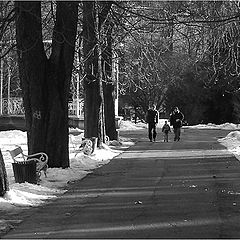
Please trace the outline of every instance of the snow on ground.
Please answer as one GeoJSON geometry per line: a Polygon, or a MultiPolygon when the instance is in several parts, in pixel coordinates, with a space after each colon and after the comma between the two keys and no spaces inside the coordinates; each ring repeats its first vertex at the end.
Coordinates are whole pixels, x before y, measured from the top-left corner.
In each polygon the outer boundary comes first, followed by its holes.
{"type": "MultiPolygon", "coordinates": [[[[20,184],[15,182],[12,166],[13,161],[8,151],[9,150],[13,150],[17,146],[21,146],[25,154],[27,154],[27,136],[26,132],[17,130],[5,131],[0,132],[0,147],[4,160],[10,189],[2,199],[0,196],[0,212],[3,211],[19,211],[24,208],[37,206],[44,203],[47,199],[56,198],[59,194],[63,194],[66,190],[64,188],[68,182],[81,179],[91,172],[92,170],[110,162],[109,161],[120,153],[134,143],[126,139],[120,139],[120,141],[111,141],[108,147],[106,144],[103,149],[96,149],[92,155],[85,155],[79,149],[83,136],[83,131],[79,129],[69,129],[69,150],[70,168],[65,169],[57,168],[49,168],[47,171],[47,179],[42,173],[40,185],[32,184],[26,182],[20,184]]],[[[0,217],[0,232],[6,231],[10,225],[9,221],[0,217]]]]}
{"type": "Polygon", "coordinates": [[[206,125],[202,124],[192,126],[188,126],[184,128],[206,129],[215,129],[228,130],[232,131],[225,137],[220,139],[218,139],[218,142],[225,146],[228,150],[228,151],[232,152],[239,161],[240,161],[240,124],[226,123],[219,125],[217,125],[210,123],[206,125]]]}
{"type": "MultiPolygon", "coordinates": [[[[93,155],[84,155],[79,149],[80,144],[82,141],[83,131],[79,129],[70,129],[69,140],[69,148],[70,168],[66,169],[52,168],[48,169],[47,174],[47,178],[44,176],[41,177],[40,185],[38,185],[27,183],[15,183],[12,167],[12,160],[8,151],[13,149],[19,144],[27,155],[27,138],[26,133],[18,130],[6,131],[0,132],[0,148],[2,152],[7,172],[10,188],[3,198],[0,198],[0,210],[8,211],[17,211],[23,208],[37,206],[43,203],[48,199],[57,197],[59,194],[63,194],[65,192],[64,188],[68,182],[80,179],[84,177],[94,169],[108,163],[113,158],[121,153],[125,149],[129,147],[133,143],[127,139],[120,139],[120,142],[112,141],[109,146],[105,145],[103,149],[96,149],[93,155]]],[[[227,124],[217,125],[212,124],[202,125],[188,126],[184,128],[207,129],[222,129],[233,130],[225,138],[217,140],[229,149],[240,161],[240,149],[239,145],[240,139],[240,131],[234,131],[240,128],[240,124],[225,123],[227,124]]],[[[139,123],[135,124],[129,121],[121,121],[120,130],[123,131],[146,129],[148,126],[144,123],[139,123]]],[[[4,231],[9,228],[9,221],[4,219],[0,219],[0,231],[4,231]]],[[[164,124],[165,119],[161,119],[158,124],[159,129],[164,124]]]]}
{"type": "Polygon", "coordinates": [[[44,200],[55,197],[59,194],[61,194],[66,190],[63,190],[67,183],[76,180],[81,179],[84,177],[94,169],[108,163],[113,158],[118,155],[127,147],[133,143],[125,141],[121,143],[115,142],[117,141],[110,142],[110,147],[105,144],[103,149],[96,149],[92,155],[86,155],[78,149],[81,144],[83,136],[83,132],[78,129],[70,129],[69,140],[69,148],[70,168],[65,169],[59,168],[49,168],[47,171],[47,178],[42,173],[40,185],[25,183],[15,183],[14,174],[12,168],[13,161],[8,151],[9,150],[13,150],[17,146],[21,146],[25,154],[27,154],[27,137],[26,133],[19,130],[4,131],[0,132],[0,149],[1,149],[5,164],[10,187],[10,189],[4,197],[0,199],[0,210],[11,208],[11,206],[17,207],[36,206],[44,202],[44,200]]]}
{"type": "Polygon", "coordinates": [[[218,141],[228,149],[228,151],[232,152],[239,161],[240,161],[240,131],[231,131],[227,136],[223,138],[218,140],[218,141]]]}
{"type": "Polygon", "coordinates": [[[135,124],[130,121],[124,121],[122,120],[120,124],[120,128],[122,131],[137,130],[143,129],[147,128],[147,125],[145,123],[139,122],[136,124],[135,124]]]}
{"type": "MultiPolygon", "coordinates": [[[[147,128],[147,124],[142,122],[138,122],[137,124],[132,123],[134,122],[128,121],[121,121],[121,123],[120,127],[121,131],[138,130],[142,129],[146,129],[147,128]]],[[[159,119],[158,126],[159,127],[163,126],[165,122],[165,120],[166,122],[167,120],[169,125],[169,121],[167,119],[159,119]]]]}
{"type": "Polygon", "coordinates": [[[217,125],[210,123],[206,125],[205,124],[201,124],[192,126],[186,126],[186,128],[208,129],[216,129],[231,130],[236,130],[240,129],[240,124],[225,123],[220,125],[217,125]]]}

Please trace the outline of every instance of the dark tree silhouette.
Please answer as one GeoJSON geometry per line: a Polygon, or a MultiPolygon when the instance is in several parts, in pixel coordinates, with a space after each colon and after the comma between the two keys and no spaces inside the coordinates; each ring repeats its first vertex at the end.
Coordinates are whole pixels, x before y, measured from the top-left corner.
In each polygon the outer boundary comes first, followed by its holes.
{"type": "MultiPolygon", "coordinates": [[[[89,138],[92,137],[98,137],[101,143],[105,141],[105,116],[104,112],[109,110],[106,106],[104,110],[104,106],[103,77],[102,70],[102,51],[101,38],[102,40],[101,30],[106,20],[111,7],[112,2],[102,2],[98,3],[94,1],[83,2],[83,44],[84,66],[85,73],[84,84],[84,121],[85,137],[89,138]]],[[[107,119],[111,119],[109,118],[113,115],[108,115],[107,119]]],[[[114,121],[115,125],[114,117],[109,121],[114,121]]],[[[106,96],[109,91],[105,91],[106,96]]]]}
{"type": "Polygon", "coordinates": [[[41,2],[28,2],[16,1],[15,4],[17,17],[16,18],[16,34],[20,77],[23,94],[28,141],[28,149],[30,154],[35,152],[44,151],[49,155],[49,167],[69,167],[68,136],[68,101],[70,84],[74,53],[78,13],[78,2],[57,2],[56,9],[56,16],[52,40],[52,52],[49,58],[47,58],[44,48],[42,36],[41,2]]]}
{"type": "Polygon", "coordinates": [[[1,150],[0,148],[0,197],[2,197],[9,189],[9,184],[7,176],[7,174],[4,161],[1,150]]]}
{"type": "Polygon", "coordinates": [[[114,82],[113,75],[113,68],[112,70],[113,62],[113,51],[112,47],[113,41],[112,36],[113,26],[112,22],[108,21],[105,27],[106,29],[106,37],[105,35],[106,40],[106,44],[104,49],[102,53],[103,75],[103,81],[104,99],[105,117],[106,133],[108,137],[109,135],[110,140],[116,140],[118,136],[117,137],[117,133],[115,123],[115,101],[114,103],[115,95],[115,89],[116,83],[114,82]]]}

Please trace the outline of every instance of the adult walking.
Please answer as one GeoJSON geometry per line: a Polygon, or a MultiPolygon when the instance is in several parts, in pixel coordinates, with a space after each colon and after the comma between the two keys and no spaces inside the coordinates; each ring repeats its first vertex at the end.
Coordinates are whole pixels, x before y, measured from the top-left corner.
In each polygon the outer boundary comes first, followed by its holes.
{"type": "Polygon", "coordinates": [[[182,112],[181,113],[178,107],[175,107],[173,111],[170,116],[170,125],[173,126],[174,133],[175,137],[174,135],[174,141],[179,141],[180,139],[181,132],[182,122],[184,118],[184,116],[182,112]]]}
{"type": "Polygon", "coordinates": [[[156,111],[156,106],[155,104],[153,105],[148,109],[147,114],[146,120],[148,124],[148,133],[149,139],[152,143],[152,141],[156,141],[157,132],[156,131],[156,127],[158,122],[159,116],[157,109],[156,111]]]}

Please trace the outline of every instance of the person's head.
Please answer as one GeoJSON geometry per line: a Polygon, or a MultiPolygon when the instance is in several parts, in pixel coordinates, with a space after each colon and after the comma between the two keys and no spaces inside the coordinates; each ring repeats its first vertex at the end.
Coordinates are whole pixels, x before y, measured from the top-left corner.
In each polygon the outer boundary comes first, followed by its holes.
{"type": "Polygon", "coordinates": [[[156,108],[156,104],[150,104],[149,107],[149,109],[151,109],[155,110],[156,108]]]}
{"type": "Polygon", "coordinates": [[[175,107],[174,110],[174,112],[179,112],[179,108],[177,107],[175,107]]]}
{"type": "Polygon", "coordinates": [[[168,122],[169,121],[165,120],[165,124],[168,124],[168,122]]]}

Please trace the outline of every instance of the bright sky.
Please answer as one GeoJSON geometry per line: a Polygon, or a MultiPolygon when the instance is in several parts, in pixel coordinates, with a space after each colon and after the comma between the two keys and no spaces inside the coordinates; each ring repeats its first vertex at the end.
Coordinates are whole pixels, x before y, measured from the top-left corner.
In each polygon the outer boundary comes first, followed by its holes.
{"type": "MultiPolygon", "coordinates": [[[[44,203],[45,200],[56,197],[64,192],[63,188],[67,185],[67,182],[81,179],[84,177],[94,169],[108,163],[113,158],[118,155],[127,148],[134,143],[125,139],[120,139],[121,144],[115,141],[111,142],[109,146],[104,145],[104,149],[96,149],[93,155],[85,155],[80,151],[78,149],[81,143],[83,135],[82,131],[78,129],[70,129],[69,141],[70,163],[70,168],[66,169],[52,168],[47,170],[47,179],[42,173],[40,185],[25,183],[19,184],[15,182],[12,167],[12,160],[8,151],[14,149],[17,145],[21,146],[25,154],[27,154],[27,138],[26,133],[18,130],[0,132],[0,148],[2,152],[10,185],[10,191],[2,198],[0,198],[0,210],[17,211],[27,207],[37,206],[44,203]],[[80,135],[73,134],[73,132],[78,132],[80,135]]],[[[240,160],[240,130],[240,124],[235,124],[228,123],[221,125],[213,125],[215,124],[202,125],[188,126],[188,128],[211,129],[223,129],[232,130],[226,137],[218,140],[222,144],[240,160]]],[[[136,130],[148,127],[143,123],[134,124],[129,121],[122,121],[120,127],[121,131],[128,130],[136,130]]],[[[10,226],[8,221],[0,218],[0,231],[3,231],[10,226]]],[[[159,124],[159,128],[164,124],[164,120],[162,119],[159,124]]]]}

